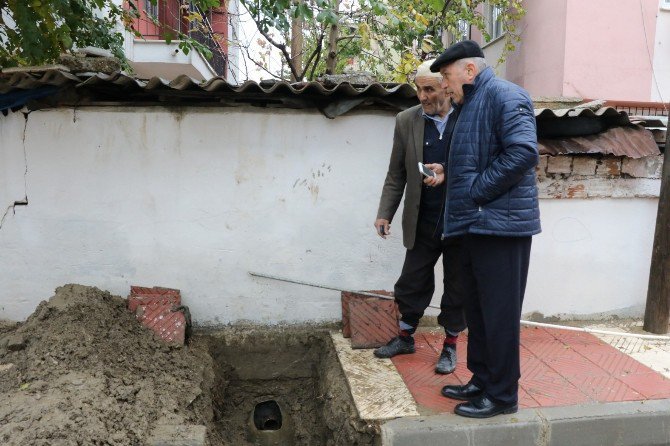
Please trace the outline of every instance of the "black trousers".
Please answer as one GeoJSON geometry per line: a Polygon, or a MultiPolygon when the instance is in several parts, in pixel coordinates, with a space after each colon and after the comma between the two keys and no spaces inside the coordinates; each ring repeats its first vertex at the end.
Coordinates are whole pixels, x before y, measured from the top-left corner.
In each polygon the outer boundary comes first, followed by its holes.
{"type": "Polygon", "coordinates": [[[420,222],[417,228],[417,233],[414,247],[407,251],[401,274],[394,288],[395,299],[398,304],[402,321],[412,326],[416,326],[430,303],[435,289],[435,279],[434,268],[438,260],[442,256],[444,276],[444,290],[441,302],[441,311],[438,317],[438,323],[449,331],[456,332],[462,331],[466,326],[463,303],[464,295],[462,280],[460,256],[461,238],[457,237],[441,240],[439,231],[435,231],[435,225],[420,222]]]}
{"type": "Polygon", "coordinates": [[[464,285],[466,296],[465,303],[468,328],[467,367],[473,374],[471,382],[481,388],[495,402],[506,404],[518,403],[518,383],[520,376],[520,367],[519,346],[521,309],[525,292],[532,237],[500,237],[468,234],[463,237],[461,258],[463,262],[464,285]]]}

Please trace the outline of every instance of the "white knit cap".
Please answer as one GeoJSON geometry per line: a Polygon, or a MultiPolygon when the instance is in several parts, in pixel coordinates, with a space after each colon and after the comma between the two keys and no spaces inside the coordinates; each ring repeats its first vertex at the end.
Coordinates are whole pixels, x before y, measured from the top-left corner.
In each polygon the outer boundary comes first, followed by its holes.
{"type": "Polygon", "coordinates": [[[436,59],[430,59],[423,62],[417,69],[415,77],[426,77],[442,79],[442,75],[438,72],[431,72],[430,67],[436,59]]]}

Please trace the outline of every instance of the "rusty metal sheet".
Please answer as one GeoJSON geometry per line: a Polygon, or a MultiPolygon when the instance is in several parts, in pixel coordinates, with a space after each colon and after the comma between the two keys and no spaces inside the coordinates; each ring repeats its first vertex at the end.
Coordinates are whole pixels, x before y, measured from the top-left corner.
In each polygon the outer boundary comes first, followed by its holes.
{"type": "Polygon", "coordinates": [[[639,158],[661,154],[652,132],[639,125],[634,126],[618,127],[611,128],[599,134],[584,136],[550,139],[546,138],[538,140],[540,155],[575,154],[610,154],[616,156],[625,156],[631,158],[639,158]]]}

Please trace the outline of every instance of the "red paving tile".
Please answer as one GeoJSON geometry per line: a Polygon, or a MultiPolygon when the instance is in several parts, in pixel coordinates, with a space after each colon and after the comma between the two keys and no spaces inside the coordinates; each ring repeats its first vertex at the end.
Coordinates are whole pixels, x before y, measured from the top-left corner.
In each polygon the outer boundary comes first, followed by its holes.
{"type": "MultiPolygon", "coordinates": [[[[522,372],[519,391],[519,406],[525,408],[574,405],[588,403],[670,398],[670,380],[590,334],[572,331],[523,327],[522,331],[520,355],[522,372]]],[[[417,354],[397,356],[392,360],[418,404],[425,409],[437,412],[451,412],[457,403],[441,396],[440,391],[443,386],[449,384],[462,384],[468,382],[471,375],[466,366],[467,337],[461,334],[457,347],[459,361],[455,373],[447,376],[435,374],[434,367],[441,349],[444,336],[438,333],[418,333],[415,337],[417,354]]]]}

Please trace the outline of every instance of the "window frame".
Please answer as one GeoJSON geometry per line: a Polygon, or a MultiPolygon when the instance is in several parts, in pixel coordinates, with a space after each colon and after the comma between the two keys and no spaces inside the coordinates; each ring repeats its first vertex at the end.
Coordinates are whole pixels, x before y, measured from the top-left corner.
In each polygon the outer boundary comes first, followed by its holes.
{"type": "Polygon", "coordinates": [[[502,7],[488,4],[487,3],[486,8],[487,13],[486,18],[487,32],[492,39],[486,43],[490,43],[502,37],[506,32],[503,25],[501,18],[502,12],[502,7]]]}

